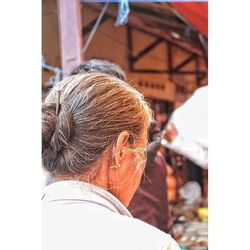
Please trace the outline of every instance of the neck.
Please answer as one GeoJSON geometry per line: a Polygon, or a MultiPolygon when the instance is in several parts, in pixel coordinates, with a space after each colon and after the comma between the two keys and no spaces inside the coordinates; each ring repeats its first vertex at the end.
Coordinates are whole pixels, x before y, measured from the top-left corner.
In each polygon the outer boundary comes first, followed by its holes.
{"type": "Polygon", "coordinates": [[[53,176],[53,178],[55,182],[59,181],[70,180],[74,180],[81,181],[92,184],[101,188],[105,190],[109,191],[109,190],[108,171],[109,165],[107,161],[106,164],[103,160],[100,164],[96,164],[98,165],[92,167],[91,170],[86,173],[78,175],[57,175],[53,176]]]}

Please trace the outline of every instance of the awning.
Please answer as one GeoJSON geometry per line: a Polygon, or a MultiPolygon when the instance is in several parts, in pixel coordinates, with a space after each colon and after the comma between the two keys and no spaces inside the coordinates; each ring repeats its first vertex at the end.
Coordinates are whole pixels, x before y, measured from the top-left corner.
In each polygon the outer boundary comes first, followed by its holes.
{"type": "Polygon", "coordinates": [[[172,4],[178,13],[196,29],[200,32],[207,38],[208,36],[208,2],[174,2],[170,3],[172,4]]]}

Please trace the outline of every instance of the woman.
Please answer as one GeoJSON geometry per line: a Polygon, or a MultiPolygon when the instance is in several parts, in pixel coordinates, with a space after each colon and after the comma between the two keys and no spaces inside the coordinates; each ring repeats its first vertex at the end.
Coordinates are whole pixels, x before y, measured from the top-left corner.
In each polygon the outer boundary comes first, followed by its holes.
{"type": "Polygon", "coordinates": [[[69,77],[54,86],[42,105],[42,155],[43,167],[53,178],[53,183],[46,186],[43,197],[43,245],[46,250],[58,249],[62,250],[67,249],[110,249],[179,249],[175,241],[167,234],[141,221],[134,219],[126,208],[138,186],[145,166],[145,157],[144,152],[147,145],[147,130],[152,118],[151,112],[141,94],[127,84],[114,77],[99,73],[88,73],[69,77]]]}

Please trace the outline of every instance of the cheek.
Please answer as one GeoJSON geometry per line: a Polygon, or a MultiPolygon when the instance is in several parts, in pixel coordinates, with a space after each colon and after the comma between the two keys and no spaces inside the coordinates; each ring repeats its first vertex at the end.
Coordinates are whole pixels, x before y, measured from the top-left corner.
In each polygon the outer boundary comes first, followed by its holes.
{"type": "Polygon", "coordinates": [[[141,179],[143,172],[145,168],[145,155],[141,155],[134,158],[134,154],[128,154],[124,159],[124,161],[120,168],[116,170],[116,174],[112,176],[113,178],[113,183],[116,188],[112,190],[112,193],[127,207],[129,203],[137,189],[140,184],[141,179]]]}
{"type": "Polygon", "coordinates": [[[139,170],[137,170],[142,176],[143,171],[144,172],[146,164],[146,155],[144,153],[140,153],[142,154],[138,155],[135,161],[135,167],[139,170]]]}
{"type": "Polygon", "coordinates": [[[138,158],[136,162],[135,160],[133,175],[133,177],[136,188],[139,186],[141,179],[142,176],[145,169],[146,163],[146,158],[144,154],[142,155],[141,155],[139,159],[138,158]]]}
{"type": "Polygon", "coordinates": [[[144,152],[142,156],[142,161],[141,166],[143,172],[145,170],[147,157],[146,156],[144,152]]]}
{"type": "Polygon", "coordinates": [[[137,171],[137,172],[133,177],[133,182],[134,186],[133,184],[134,193],[136,191],[140,184],[142,175],[143,172],[141,171],[137,171]]]}
{"type": "Polygon", "coordinates": [[[141,160],[140,162],[135,158],[133,153],[127,153],[121,162],[120,166],[121,167],[115,170],[113,177],[112,175],[113,180],[116,184],[116,186],[123,190],[124,189],[133,188],[140,178],[144,169],[144,164],[141,164],[141,160]]]}

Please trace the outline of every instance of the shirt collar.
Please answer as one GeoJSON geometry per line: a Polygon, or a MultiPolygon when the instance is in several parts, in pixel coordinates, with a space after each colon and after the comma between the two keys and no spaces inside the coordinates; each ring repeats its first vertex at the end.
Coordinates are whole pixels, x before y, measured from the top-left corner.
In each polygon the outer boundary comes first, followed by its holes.
{"type": "Polygon", "coordinates": [[[114,212],[130,217],[132,216],[125,206],[120,202],[117,198],[107,191],[89,183],[84,182],[75,180],[66,180],[55,182],[44,187],[44,191],[42,200],[45,202],[62,201],[70,201],[81,202],[81,201],[98,205],[102,206],[114,212]]]}

